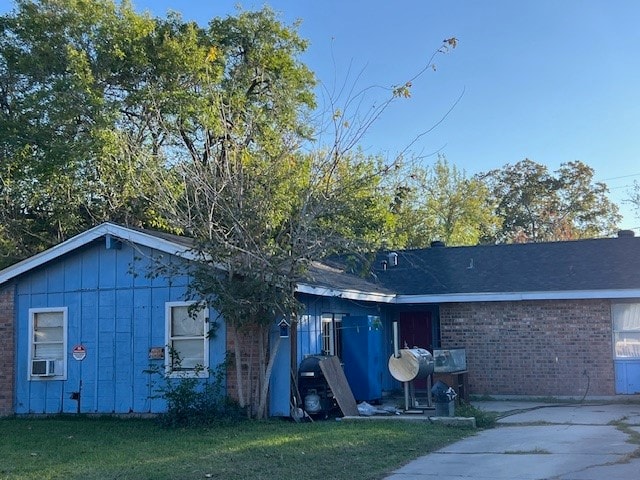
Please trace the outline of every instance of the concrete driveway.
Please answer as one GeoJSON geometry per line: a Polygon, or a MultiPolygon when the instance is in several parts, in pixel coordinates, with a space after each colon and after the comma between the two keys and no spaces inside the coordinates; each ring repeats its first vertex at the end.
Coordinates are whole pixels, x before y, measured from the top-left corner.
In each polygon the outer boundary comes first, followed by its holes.
{"type": "Polygon", "coordinates": [[[547,404],[499,401],[495,402],[474,402],[475,406],[485,410],[499,412],[503,415],[497,428],[481,431],[474,435],[414,461],[395,471],[387,480],[481,480],[521,479],[532,480],[634,480],[640,478],[640,403],[626,404],[609,403],[581,405],[547,404]]]}

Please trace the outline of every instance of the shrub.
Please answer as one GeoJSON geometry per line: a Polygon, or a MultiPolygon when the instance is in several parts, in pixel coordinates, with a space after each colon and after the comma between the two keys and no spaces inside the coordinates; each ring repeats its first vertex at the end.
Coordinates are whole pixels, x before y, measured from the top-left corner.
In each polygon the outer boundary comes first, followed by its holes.
{"type": "Polygon", "coordinates": [[[462,403],[461,405],[456,405],[455,410],[455,415],[462,417],[475,417],[476,421],[476,426],[479,428],[492,428],[496,425],[497,419],[497,414],[493,412],[489,412],[485,411],[466,403],[462,403]]]}
{"type": "MultiPolygon", "coordinates": [[[[151,398],[163,398],[167,403],[167,411],[158,417],[159,422],[166,427],[180,427],[209,425],[213,423],[233,421],[237,421],[243,418],[242,410],[237,403],[227,396],[224,388],[225,375],[227,365],[226,361],[214,369],[207,368],[209,375],[208,379],[193,377],[173,377],[166,375],[162,366],[154,365],[147,371],[160,377],[154,385],[154,393],[151,398]]],[[[204,367],[196,368],[196,374],[202,373],[204,367]]]]}

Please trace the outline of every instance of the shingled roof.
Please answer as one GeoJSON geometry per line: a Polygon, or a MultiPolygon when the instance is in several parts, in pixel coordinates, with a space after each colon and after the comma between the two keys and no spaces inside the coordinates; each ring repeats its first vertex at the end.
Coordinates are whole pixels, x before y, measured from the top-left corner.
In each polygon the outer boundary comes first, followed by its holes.
{"type": "MultiPolygon", "coordinates": [[[[347,273],[340,262],[313,262],[304,280],[298,284],[297,292],[387,303],[423,303],[516,300],[556,298],[640,298],[640,240],[629,231],[617,238],[595,239],[559,242],[459,247],[433,246],[429,248],[379,253],[368,275],[362,276],[347,273]]],[[[186,258],[193,258],[193,241],[185,237],[105,223],[48,250],[0,271],[0,285],[26,272],[98,239],[111,236],[186,258]]]]}
{"type": "Polygon", "coordinates": [[[594,239],[558,242],[456,247],[435,246],[431,248],[380,253],[372,273],[378,283],[400,295],[440,295],[490,293],[540,292],[640,289],[640,239],[627,233],[617,238],[594,239]],[[388,260],[397,254],[397,265],[388,260]],[[383,265],[386,260],[386,270],[383,265]]]}
{"type": "MultiPolygon", "coordinates": [[[[70,254],[80,247],[107,237],[111,237],[128,242],[152,248],[162,252],[190,259],[198,259],[197,255],[193,252],[194,242],[191,238],[157,231],[107,223],[103,223],[49,249],[6,268],[0,271],[0,286],[9,281],[25,273],[42,266],[60,257],[70,254]]],[[[361,276],[351,275],[340,269],[318,262],[313,262],[303,281],[299,283],[297,291],[322,296],[338,296],[351,299],[384,302],[392,302],[396,294],[382,285],[369,281],[361,276]]]]}

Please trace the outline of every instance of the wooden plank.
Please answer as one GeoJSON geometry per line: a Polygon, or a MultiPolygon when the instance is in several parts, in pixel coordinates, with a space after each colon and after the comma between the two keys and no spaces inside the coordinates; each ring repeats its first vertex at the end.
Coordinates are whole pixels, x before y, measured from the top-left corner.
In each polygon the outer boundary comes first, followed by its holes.
{"type": "Polygon", "coordinates": [[[359,414],[354,396],[348,384],[346,377],[338,359],[336,356],[330,356],[318,362],[324,376],[331,389],[344,416],[358,416],[359,414]]]}

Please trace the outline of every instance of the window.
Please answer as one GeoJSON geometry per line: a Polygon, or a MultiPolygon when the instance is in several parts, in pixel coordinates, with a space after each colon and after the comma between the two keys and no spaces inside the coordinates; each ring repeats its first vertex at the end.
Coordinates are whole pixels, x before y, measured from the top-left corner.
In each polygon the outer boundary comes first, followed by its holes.
{"type": "Polygon", "coordinates": [[[342,320],[345,315],[343,314],[334,314],[328,313],[322,315],[321,321],[322,323],[322,353],[328,355],[335,355],[341,358],[342,352],[342,338],[341,334],[342,320]]]}
{"type": "Polygon", "coordinates": [[[66,379],[66,362],[67,308],[35,308],[29,310],[30,321],[29,368],[29,380],[42,380],[53,379],[62,380],[66,379]]]}
{"type": "Polygon", "coordinates": [[[614,304],[612,308],[614,339],[614,352],[616,358],[640,358],[640,303],[623,303],[619,304],[614,304]]]}
{"type": "Polygon", "coordinates": [[[207,327],[208,317],[206,308],[197,308],[193,302],[171,302],[166,304],[166,341],[165,368],[168,374],[176,375],[208,377],[208,348],[207,327]]]}

